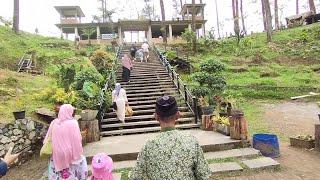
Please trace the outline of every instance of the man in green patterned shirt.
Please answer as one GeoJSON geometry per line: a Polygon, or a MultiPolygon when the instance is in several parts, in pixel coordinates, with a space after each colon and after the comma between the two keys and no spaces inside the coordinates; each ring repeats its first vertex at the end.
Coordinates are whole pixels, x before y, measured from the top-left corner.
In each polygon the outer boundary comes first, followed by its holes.
{"type": "Polygon", "coordinates": [[[200,180],[207,179],[211,176],[211,172],[205,159],[204,158],[203,152],[196,138],[189,134],[175,129],[175,122],[180,116],[175,98],[170,96],[165,96],[158,99],[156,103],[156,109],[155,118],[160,124],[162,132],[152,140],[149,140],[142,149],[138,156],[136,167],[132,170],[131,180],[141,180],[145,179],[156,180],[193,180],[195,179],[200,180]]]}

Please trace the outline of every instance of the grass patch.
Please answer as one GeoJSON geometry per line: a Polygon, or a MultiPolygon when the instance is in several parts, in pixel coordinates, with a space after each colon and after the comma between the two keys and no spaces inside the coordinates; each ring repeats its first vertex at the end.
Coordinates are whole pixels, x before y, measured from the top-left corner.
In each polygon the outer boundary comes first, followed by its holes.
{"type": "Polygon", "coordinates": [[[235,162],[236,160],[237,159],[233,157],[229,157],[227,158],[223,158],[213,159],[209,159],[206,161],[210,164],[216,163],[220,163],[235,162]]]}
{"type": "Polygon", "coordinates": [[[0,97],[1,104],[0,105],[0,123],[8,123],[14,120],[12,112],[17,109],[17,101],[23,103],[26,109],[26,116],[30,116],[33,114],[33,110],[39,107],[53,108],[53,105],[47,102],[36,99],[34,96],[42,90],[55,84],[54,79],[46,76],[34,76],[27,74],[23,74],[14,72],[7,70],[0,70],[0,93],[2,92],[1,89],[6,90],[7,94],[2,94],[0,97]],[[16,79],[10,81],[11,83],[8,84],[8,79],[16,79]],[[12,82],[15,82],[13,85],[12,82]]]}

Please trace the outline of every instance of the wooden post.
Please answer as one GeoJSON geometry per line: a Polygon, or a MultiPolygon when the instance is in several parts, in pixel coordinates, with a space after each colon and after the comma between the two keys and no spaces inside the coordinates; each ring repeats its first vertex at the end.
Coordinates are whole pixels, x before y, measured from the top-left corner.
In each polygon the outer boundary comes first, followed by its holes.
{"type": "Polygon", "coordinates": [[[230,127],[230,135],[231,139],[242,140],[247,140],[248,138],[248,129],[247,122],[244,117],[244,113],[242,111],[238,110],[232,110],[231,117],[229,117],[230,127]]]}
{"type": "Polygon", "coordinates": [[[207,131],[213,131],[213,123],[212,119],[213,115],[212,114],[210,115],[202,115],[202,120],[201,129],[207,131]]]}
{"type": "Polygon", "coordinates": [[[172,69],[171,68],[172,79],[173,83],[175,78],[174,77],[174,73],[172,69]]]}
{"type": "Polygon", "coordinates": [[[86,138],[85,138],[87,143],[99,141],[100,139],[99,122],[97,119],[96,120],[88,121],[77,121],[79,122],[79,126],[81,131],[86,131],[86,138]]]}
{"type": "Polygon", "coordinates": [[[315,124],[315,149],[318,151],[320,151],[320,124],[315,124]]]}
{"type": "Polygon", "coordinates": [[[187,89],[185,88],[187,88],[185,83],[184,85],[183,83],[184,89],[184,98],[186,103],[188,103],[187,89]]]}
{"type": "Polygon", "coordinates": [[[180,95],[180,85],[179,78],[179,74],[177,74],[177,86],[178,92],[180,95]]]}

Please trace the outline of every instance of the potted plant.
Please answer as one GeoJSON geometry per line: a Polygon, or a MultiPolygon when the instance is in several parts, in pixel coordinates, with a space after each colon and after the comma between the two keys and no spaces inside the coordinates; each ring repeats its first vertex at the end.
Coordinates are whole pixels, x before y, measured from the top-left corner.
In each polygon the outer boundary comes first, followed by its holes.
{"type": "Polygon", "coordinates": [[[200,65],[200,71],[195,73],[192,75],[192,79],[196,82],[197,82],[197,86],[192,90],[194,94],[198,97],[207,97],[208,101],[208,106],[203,106],[202,109],[202,113],[205,114],[212,114],[215,107],[217,103],[214,97],[217,95],[221,94],[224,90],[226,86],[226,82],[224,77],[223,77],[222,73],[225,69],[224,65],[219,62],[220,61],[214,60],[209,60],[202,62],[200,65]]]}
{"type": "Polygon", "coordinates": [[[296,147],[304,148],[307,149],[311,149],[315,147],[315,139],[310,135],[297,135],[299,136],[291,137],[290,138],[290,145],[296,147]]]}
{"type": "Polygon", "coordinates": [[[15,120],[21,119],[25,119],[26,106],[24,102],[24,101],[19,98],[16,101],[16,108],[13,112],[13,113],[15,120]]]}

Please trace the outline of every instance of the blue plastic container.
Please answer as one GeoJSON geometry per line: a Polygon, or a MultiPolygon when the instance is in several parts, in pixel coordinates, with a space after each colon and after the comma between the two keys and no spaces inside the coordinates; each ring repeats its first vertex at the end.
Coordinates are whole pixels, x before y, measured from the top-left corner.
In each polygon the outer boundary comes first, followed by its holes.
{"type": "Polygon", "coordinates": [[[253,137],[253,148],[260,150],[261,154],[265,156],[273,158],[281,156],[280,155],[279,144],[277,136],[273,134],[254,134],[253,137]]]}

